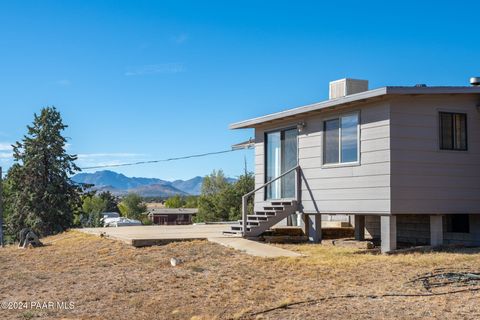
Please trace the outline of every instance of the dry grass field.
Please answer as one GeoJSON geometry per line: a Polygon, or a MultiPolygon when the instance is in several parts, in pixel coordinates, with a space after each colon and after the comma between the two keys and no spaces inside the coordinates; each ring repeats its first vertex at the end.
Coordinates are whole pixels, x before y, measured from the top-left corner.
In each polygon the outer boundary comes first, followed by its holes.
{"type": "Polygon", "coordinates": [[[470,290],[476,286],[463,287],[456,283],[427,291],[421,283],[409,281],[422,274],[441,268],[460,270],[480,271],[480,255],[475,249],[458,249],[454,252],[414,253],[391,256],[376,255],[353,249],[344,249],[326,245],[281,245],[286,248],[304,253],[306,257],[298,258],[266,259],[253,257],[204,241],[173,243],[165,246],[134,249],[122,243],[72,231],[44,239],[45,247],[25,250],[9,247],[0,250],[0,301],[72,302],[75,306],[67,311],[58,308],[11,310],[0,310],[0,319],[361,319],[480,319],[480,292],[470,290]],[[181,259],[185,262],[176,267],[170,265],[171,256],[181,259]],[[432,296],[414,296],[436,294],[466,289],[471,291],[432,296]],[[383,296],[386,294],[413,294],[413,296],[383,296]]]}

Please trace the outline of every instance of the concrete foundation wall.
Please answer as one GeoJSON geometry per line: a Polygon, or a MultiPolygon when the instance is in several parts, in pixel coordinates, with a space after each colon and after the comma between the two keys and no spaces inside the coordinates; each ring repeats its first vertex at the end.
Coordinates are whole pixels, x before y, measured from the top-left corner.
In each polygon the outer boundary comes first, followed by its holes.
{"type": "Polygon", "coordinates": [[[444,231],[444,244],[456,244],[460,243],[462,244],[476,246],[480,245],[480,214],[469,214],[470,233],[452,233],[448,231],[446,224],[446,218],[443,219],[444,231]]]}
{"type": "MultiPolygon", "coordinates": [[[[397,241],[400,243],[407,243],[413,245],[426,245],[430,244],[430,220],[429,215],[397,215],[397,241]]],[[[443,234],[444,244],[461,244],[475,246],[480,245],[480,215],[476,214],[469,215],[470,233],[456,233],[448,232],[447,219],[443,217],[443,234]]],[[[380,239],[380,216],[366,216],[365,226],[366,232],[366,238],[380,239]]]]}
{"type": "Polygon", "coordinates": [[[376,239],[380,239],[380,216],[366,216],[365,219],[365,238],[376,239]]]}
{"type": "Polygon", "coordinates": [[[414,245],[426,245],[430,244],[430,219],[429,215],[397,215],[397,239],[398,243],[406,243],[414,245]]]}

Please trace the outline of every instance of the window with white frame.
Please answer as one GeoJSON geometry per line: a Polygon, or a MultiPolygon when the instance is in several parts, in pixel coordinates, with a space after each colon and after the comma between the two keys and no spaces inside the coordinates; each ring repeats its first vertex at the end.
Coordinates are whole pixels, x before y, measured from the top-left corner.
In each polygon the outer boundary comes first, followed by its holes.
{"type": "Polygon", "coordinates": [[[323,158],[323,164],[332,164],[353,163],[358,162],[359,152],[359,113],[354,113],[352,114],[344,115],[337,118],[329,119],[324,121],[324,135],[323,158]]]}

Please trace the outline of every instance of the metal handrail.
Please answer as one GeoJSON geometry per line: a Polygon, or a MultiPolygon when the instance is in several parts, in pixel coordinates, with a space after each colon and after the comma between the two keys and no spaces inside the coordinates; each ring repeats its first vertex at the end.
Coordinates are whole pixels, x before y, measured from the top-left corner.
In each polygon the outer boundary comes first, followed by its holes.
{"type": "Polygon", "coordinates": [[[247,205],[248,207],[248,197],[254,194],[258,191],[266,187],[276,181],[282,178],[291,172],[296,171],[296,188],[295,192],[296,196],[296,200],[299,201],[300,199],[299,193],[300,183],[299,185],[300,177],[300,165],[298,165],[288,170],[279,176],[265,183],[261,186],[253,190],[242,196],[242,234],[244,235],[246,234],[248,210],[247,205]]]}

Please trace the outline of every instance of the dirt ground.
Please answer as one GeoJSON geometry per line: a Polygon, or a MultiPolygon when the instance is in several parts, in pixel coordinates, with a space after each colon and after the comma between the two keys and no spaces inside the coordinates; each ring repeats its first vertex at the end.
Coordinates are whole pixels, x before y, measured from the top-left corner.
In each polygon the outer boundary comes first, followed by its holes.
{"type": "Polygon", "coordinates": [[[206,241],[180,242],[158,247],[134,248],[122,243],[73,231],[44,239],[46,247],[26,250],[9,247],[0,250],[0,302],[2,302],[1,319],[360,319],[480,319],[480,291],[472,291],[480,286],[462,287],[454,283],[445,287],[426,290],[421,283],[409,281],[422,274],[442,268],[480,272],[480,252],[474,249],[458,249],[451,252],[412,253],[391,256],[377,255],[353,249],[338,248],[327,244],[319,245],[303,244],[281,246],[302,253],[306,257],[266,259],[253,257],[206,241]],[[466,289],[470,291],[434,296],[381,296],[387,294],[435,294],[466,289]],[[184,261],[177,267],[171,267],[170,260],[173,256],[184,261]],[[28,305],[13,306],[20,301],[28,305]],[[64,302],[52,306],[48,302],[64,302]]]}

